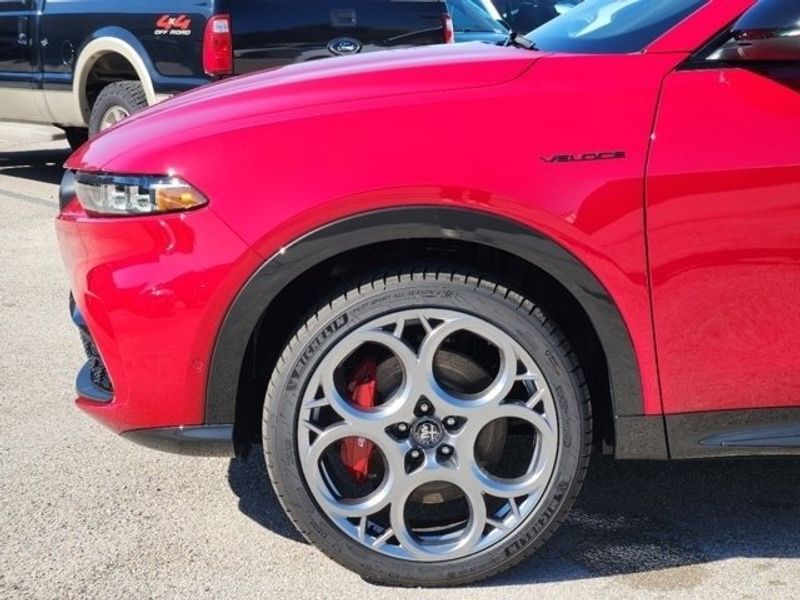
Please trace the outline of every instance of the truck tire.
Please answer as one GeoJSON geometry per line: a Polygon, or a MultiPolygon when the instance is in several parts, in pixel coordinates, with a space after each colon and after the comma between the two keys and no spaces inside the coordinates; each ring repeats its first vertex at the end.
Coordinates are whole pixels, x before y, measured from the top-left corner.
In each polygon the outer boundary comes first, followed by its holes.
{"type": "Polygon", "coordinates": [[[105,86],[98,96],[92,108],[89,125],[89,135],[93,136],[129,116],[147,107],[148,103],[142,84],[137,81],[118,81],[105,86]]]}
{"type": "Polygon", "coordinates": [[[365,280],[317,310],[288,342],[271,376],[264,406],[263,437],[267,467],[280,502],[301,533],[327,555],[371,582],[406,587],[465,585],[502,572],[536,552],[565,518],[581,487],[590,454],[591,416],[586,383],[575,355],[556,323],[531,301],[491,280],[442,265],[425,269],[411,268],[365,280]]]}

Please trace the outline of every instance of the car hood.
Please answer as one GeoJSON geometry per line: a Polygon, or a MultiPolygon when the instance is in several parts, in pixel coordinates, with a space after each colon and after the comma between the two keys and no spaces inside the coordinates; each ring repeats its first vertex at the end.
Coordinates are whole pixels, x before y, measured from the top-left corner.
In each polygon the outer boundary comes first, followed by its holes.
{"type": "Polygon", "coordinates": [[[193,138],[283,119],[280,115],[311,116],[309,108],[318,111],[325,106],[373,98],[410,94],[418,94],[493,86],[515,79],[530,67],[541,53],[480,43],[467,43],[382,52],[310,62],[230,79],[179,95],[130,118],[92,140],[69,159],[66,167],[84,170],[114,170],[111,160],[123,154],[129,156],[135,148],[154,145],[164,151],[165,146],[190,144],[193,138]]]}

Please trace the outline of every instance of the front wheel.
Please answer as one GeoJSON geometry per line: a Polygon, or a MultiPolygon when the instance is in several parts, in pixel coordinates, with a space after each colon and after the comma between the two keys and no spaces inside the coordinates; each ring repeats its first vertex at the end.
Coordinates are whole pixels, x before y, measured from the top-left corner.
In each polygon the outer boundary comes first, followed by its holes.
{"type": "Polygon", "coordinates": [[[400,586],[462,585],[499,573],[524,559],[541,546],[563,519],[579,491],[588,461],[591,440],[590,409],[583,375],[561,331],[533,303],[497,283],[442,268],[407,272],[366,282],[321,308],[287,344],[269,383],[264,410],[264,448],[269,472],[284,508],[303,535],[333,559],[371,581],[400,586]]]}

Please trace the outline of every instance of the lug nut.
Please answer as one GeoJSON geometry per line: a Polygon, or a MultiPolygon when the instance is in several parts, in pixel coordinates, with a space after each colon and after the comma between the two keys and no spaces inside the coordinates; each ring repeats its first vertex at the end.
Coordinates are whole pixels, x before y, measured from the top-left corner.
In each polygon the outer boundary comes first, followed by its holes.
{"type": "Polygon", "coordinates": [[[402,433],[407,433],[408,429],[408,425],[405,423],[400,423],[396,425],[396,428],[397,432],[402,433]]]}
{"type": "Polygon", "coordinates": [[[429,412],[430,408],[430,404],[424,402],[420,404],[419,409],[421,412],[425,413],[429,412]]]}
{"type": "Polygon", "coordinates": [[[417,449],[415,449],[410,452],[410,457],[415,460],[420,458],[421,456],[421,452],[417,449]]]}
{"type": "Polygon", "coordinates": [[[443,445],[440,449],[441,454],[444,456],[449,456],[453,453],[453,449],[449,446],[447,445],[443,445]]]}
{"type": "Polygon", "coordinates": [[[449,417],[445,419],[445,424],[446,426],[451,428],[456,426],[457,422],[455,417],[449,417]]]}

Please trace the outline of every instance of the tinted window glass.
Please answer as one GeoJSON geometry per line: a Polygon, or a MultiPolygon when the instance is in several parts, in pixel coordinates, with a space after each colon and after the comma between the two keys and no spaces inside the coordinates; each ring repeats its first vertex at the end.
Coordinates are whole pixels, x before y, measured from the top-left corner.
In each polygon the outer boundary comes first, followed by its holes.
{"type": "Polygon", "coordinates": [[[797,31],[800,27],[800,0],[761,0],[745,14],[736,24],[736,28],[740,30],[773,30],[797,31]]]}
{"type": "Polygon", "coordinates": [[[707,2],[707,0],[586,0],[577,6],[531,32],[528,36],[540,50],[573,53],[627,53],[640,51],[707,2]]]}
{"type": "Polygon", "coordinates": [[[488,0],[448,0],[448,4],[453,21],[455,31],[492,32],[504,33],[505,29],[500,22],[501,17],[492,3],[488,0]]]}
{"type": "Polygon", "coordinates": [[[800,0],[762,0],[750,9],[734,24],[732,34],[721,47],[711,50],[709,54],[699,57],[711,60],[734,61],[746,60],[753,61],[790,61],[796,63],[800,52],[800,0]]]}
{"type": "Polygon", "coordinates": [[[579,0],[493,0],[503,19],[517,32],[526,33],[546,23],[581,1],[579,0]]]}

